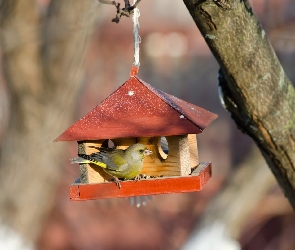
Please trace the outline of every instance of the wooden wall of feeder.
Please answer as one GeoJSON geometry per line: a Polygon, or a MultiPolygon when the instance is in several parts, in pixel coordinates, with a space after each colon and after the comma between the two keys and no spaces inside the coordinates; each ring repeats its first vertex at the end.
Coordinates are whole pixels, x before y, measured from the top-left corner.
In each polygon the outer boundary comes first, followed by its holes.
{"type": "Polygon", "coordinates": [[[80,178],[70,186],[70,200],[81,200],[135,196],[179,192],[200,191],[211,177],[211,163],[199,163],[196,134],[201,133],[218,115],[161,91],[140,79],[136,75],[136,71],[132,71],[130,77],[127,81],[100,104],[61,134],[55,141],[78,141],[78,154],[90,154],[98,151],[95,147],[114,145],[118,148],[124,149],[133,144],[138,143],[146,145],[153,153],[145,158],[141,174],[148,177],[137,182],[130,180],[121,182],[120,190],[111,179],[100,167],[93,164],[80,164],[80,178]],[[168,152],[160,145],[163,140],[168,144],[168,152]]]}

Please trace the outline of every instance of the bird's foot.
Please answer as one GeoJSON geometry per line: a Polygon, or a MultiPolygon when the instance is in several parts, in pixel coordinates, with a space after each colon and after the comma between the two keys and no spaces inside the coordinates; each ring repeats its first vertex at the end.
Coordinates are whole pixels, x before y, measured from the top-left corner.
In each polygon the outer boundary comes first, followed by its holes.
{"type": "Polygon", "coordinates": [[[138,175],[134,178],[134,181],[136,182],[142,179],[142,175],[140,174],[138,175]]]}
{"type": "Polygon", "coordinates": [[[116,177],[114,177],[114,180],[116,184],[119,189],[121,188],[120,180],[116,177]]]}

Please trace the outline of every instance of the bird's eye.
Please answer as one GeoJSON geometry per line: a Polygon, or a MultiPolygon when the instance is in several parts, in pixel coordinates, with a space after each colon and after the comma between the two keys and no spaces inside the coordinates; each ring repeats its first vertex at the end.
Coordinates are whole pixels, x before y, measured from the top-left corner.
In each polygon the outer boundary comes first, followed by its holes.
{"type": "Polygon", "coordinates": [[[142,153],[145,151],[142,149],[140,149],[139,152],[142,153]]]}

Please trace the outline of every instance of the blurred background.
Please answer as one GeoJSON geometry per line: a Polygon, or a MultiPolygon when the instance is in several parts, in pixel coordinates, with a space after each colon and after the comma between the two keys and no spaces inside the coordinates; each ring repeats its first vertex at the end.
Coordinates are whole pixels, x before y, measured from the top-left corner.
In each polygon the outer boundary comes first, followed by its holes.
{"type": "MultiPolygon", "coordinates": [[[[86,7],[75,1],[60,1],[39,0],[31,1],[37,21],[31,13],[23,14],[26,10],[21,11],[16,27],[27,20],[37,23],[35,29],[39,30],[33,39],[26,39],[26,34],[34,32],[27,28],[23,36],[14,37],[7,31],[12,22],[8,15],[14,15],[18,10],[9,10],[6,19],[2,16],[2,31],[0,94],[0,141],[1,145],[0,186],[7,193],[0,200],[0,215],[3,222],[22,234],[30,241],[37,242],[37,249],[54,250],[109,249],[180,249],[190,243],[194,245],[205,227],[209,233],[211,225],[221,225],[228,238],[239,244],[243,250],[284,250],[295,249],[295,216],[290,205],[281,191],[258,150],[250,138],[239,130],[227,111],[222,108],[218,95],[218,65],[182,1],[160,0],[141,1],[139,8],[141,15],[139,19],[141,37],[139,78],[164,91],[215,113],[219,116],[198,138],[199,155],[200,161],[210,161],[213,165],[213,176],[203,191],[194,193],[162,195],[154,196],[153,201],[141,208],[131,207],[127,199],[114,199],[78,202],[70,202],[68,186],[80,176],[78,166],[69,164],[69,159],[77,154],[77,142],[65,142],[53,143],[54,139],[72,124],[91,110],[128,79],[133,61],[133,51],[132,18],[122,18],[118,25],[110,21],[115,15],[115,7],[90,0],[86,7]],[[18,103],[32,120],[26,123],[21,116],[14,117],[18,112],[18,103]],[[27,159],[30,145],[34,143],[36,160],[27,159]],[[35,43],[42,56],[37,60],[31,60],[35,43]],[[32,75],[38,75],[37,83],[49,83],[34,87],[30,80],[32,75]],[[39,139],[31,139],[30,135],[40,130],[39,139]],[[17,125],[14,133],[9,132],[14,121],[17,125]],[[36,189],[41,190],[35,198],[30,197],[36,189]],[[42,66],[38,74],[36,68],[42,58],[42,66]],[[23,132],[32,131],[23,140],[23,132]],[[21,168],[31,169],[23,175],[21,168]],[[64,47],[55,45],[57,39],[64,47]],[[62,30],[69,23],[71,29],[62,30]],[[19,64],[9,58],[13,55],[19,64]],[[77,42],[79,38],[83,37],[83,42],[77,42]],[[18,53],[24,53],[18,59],[18,53]],[[33,98],[27,97],[33,92],[33,98]],[[35,106],[42,107],[34,111],[35,106]],[[17,69],[14,73],[10,68],[17,69]],[[16,93],[22,93],[20,98],[16,93]],[[14,153],[23,151],[20,155],[14,153]]],[[[251,4],[267,34],[289,78],[295,83],[295,2],[291,0],[251,0],[251,4]]],[[[208,243],[217,238],[215,234],[205,238],[208,243]]]]}

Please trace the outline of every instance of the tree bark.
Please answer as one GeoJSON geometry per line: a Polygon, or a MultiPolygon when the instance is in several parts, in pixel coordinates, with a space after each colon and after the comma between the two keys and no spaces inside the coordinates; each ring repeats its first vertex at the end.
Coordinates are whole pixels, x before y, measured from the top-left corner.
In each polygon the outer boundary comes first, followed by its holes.
{"type": "Polygon", "coordinates": [[[34,242],[37,238],[45,218],[53,205],[55,193],[62,168],[61,156],[64,152],[64,144],[52,143],[57,135],[71,123],[76,105],[79,87],[82,83],[84,72],[83,64],[88,41],[95,26],[98,15],[98,2],[93,0],[82,1],[78,0],[52,0],[44,16],[38,11],[36,1],[32,0],[7,0],[1,2],[0,9],[1,45],[3,53],[3,69],[10,97],[10,112],[9,125],[2,143],[0,159],[0,187],[2,194],[0,198],[0,227],[4,225],[12,229],[30,242],[34,242]]]}
{"type": "Polygon", "coordinates": [[[247,0],[183,0],[220,66],[219,84],[222,90],[224,101],[227,109],[231,114],[239,128],[254,139],[290,203],[295,209],[295,100],[295,94],[292,84],[286,75],[265,33],[247,0]]]}

